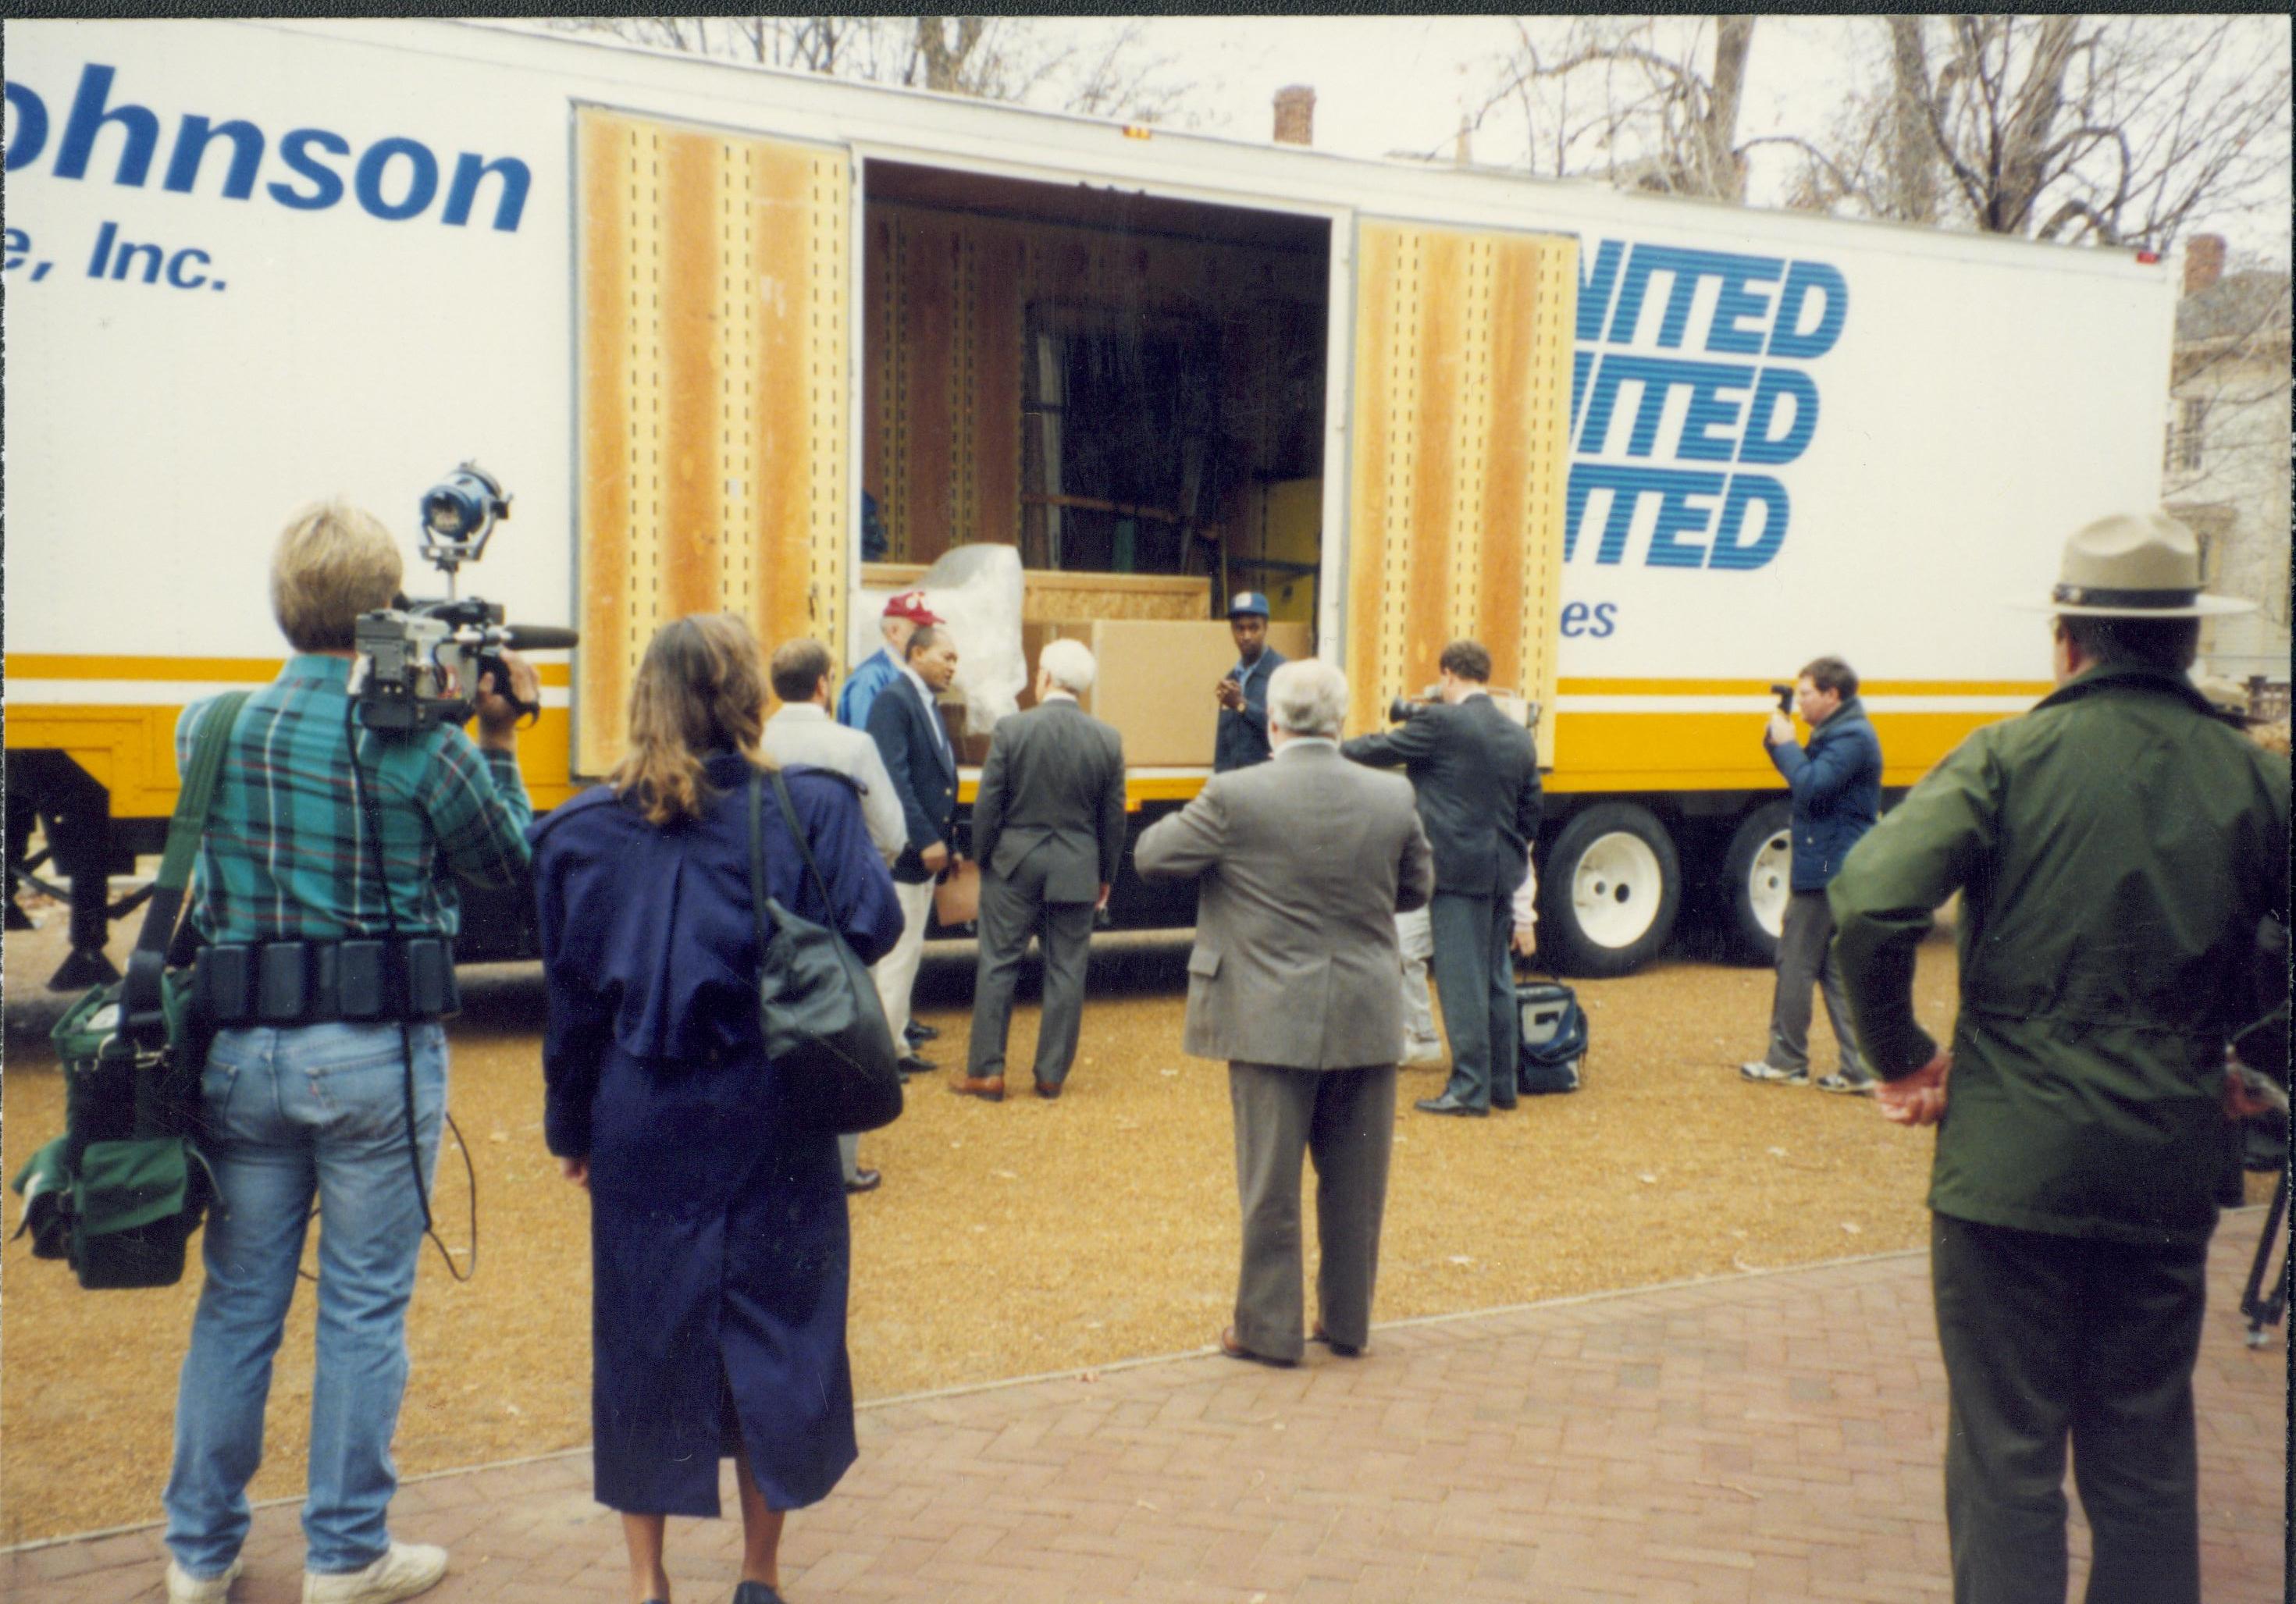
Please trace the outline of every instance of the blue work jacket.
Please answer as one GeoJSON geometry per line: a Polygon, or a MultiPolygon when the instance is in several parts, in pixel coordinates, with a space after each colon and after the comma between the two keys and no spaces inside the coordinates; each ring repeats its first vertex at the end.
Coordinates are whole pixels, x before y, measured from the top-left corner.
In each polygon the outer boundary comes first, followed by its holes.
{"type": "Polygon", "coordinates": [[[1882,762],[1879,741],[1858,699],[1851,697],[1812,732],[1806,748],[1789,741],[1768,745],[1769,757],[1786,780],[1791,795],[1792,846],[1791,887],[1796,892],[1823,890],[1831,883],[1849,851],[1879,820],[1882,762]]]}

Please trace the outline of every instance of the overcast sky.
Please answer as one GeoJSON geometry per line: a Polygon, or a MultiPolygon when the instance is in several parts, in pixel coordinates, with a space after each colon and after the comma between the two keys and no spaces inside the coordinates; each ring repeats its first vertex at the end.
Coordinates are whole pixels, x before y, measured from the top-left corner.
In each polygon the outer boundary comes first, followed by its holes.
{"type": "MultiPolygon", "coordinates": [[[[1182,126],[1259,141],[1270,135],[1273,93],[1284,85],[1305,82],[1317,91],[1314,140],[1317,147],[1357,156],[1448,150],[1463,113],[1480,106],[1517,38],[1513,19],[1503,16],[1154,18],[1144,23],[1144,41],[1152,53],[1171,58],[1168,77],[1186,84],[1182,126]]],[[[1872,18],[1762,17],[1754,36],[1739,133],[1743,140],[1789,126],[1804,134],[1824,127],[1854,84],[1854,59],[1862,53],[1878,66],[1878,32],[1872,18]]],[[[2198,230],[2227,233],[2235,248],[2287,258],[2288,218],[2284,184],[2282,203],[2252,216],[2202,218],[2198,230]]],[[[1775,204],[1794,165],[1792,154],[1774,147],[1754,151],[1750,198],[1775,204]]],[[[1478,161],[1511,164],[1523,157],[1521,128],[1501,119],[1476,138],[1472,153],[1478,161]]],[[[2285,18],[2256,17],[2260,57],[2285,60],[2289,36],[2285,18]]],[[[1086,29],[1119,25],[1079,20],[1070,25],[1086,29]]]]}

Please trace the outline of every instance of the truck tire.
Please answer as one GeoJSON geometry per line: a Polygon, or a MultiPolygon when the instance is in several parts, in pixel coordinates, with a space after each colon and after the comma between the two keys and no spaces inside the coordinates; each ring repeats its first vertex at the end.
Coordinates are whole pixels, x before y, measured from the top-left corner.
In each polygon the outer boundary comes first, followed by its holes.
{"type": "Polygon", "coordinates": [[[1589,807],[1568,821],[1548,852],[1539,887],[1539,941],[1559,967],[1575,975],[1602,978],[1627,974],[1659,953],[1673,930],[1682,893],[1678,854],[1664,824],[1647,808],[1630,803],[1603,803],[1589,807]]]}
{"type": "Polygon", "coordinates": [[[1724,855],[1722,888],[1726,906],[1726,929],[1735,945],[1751,961],[1774,966],[1791,887],[1791,806],[1782,799],[1757,808],[1738,824],[1724,855]]]}

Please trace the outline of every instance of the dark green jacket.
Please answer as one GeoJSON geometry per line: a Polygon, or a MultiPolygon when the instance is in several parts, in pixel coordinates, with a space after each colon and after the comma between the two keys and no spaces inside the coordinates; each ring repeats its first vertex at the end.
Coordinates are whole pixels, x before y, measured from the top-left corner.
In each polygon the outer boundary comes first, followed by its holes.
{"type": "Polygon", "coordinates": [[[2105,667],[2065,683],[2026,716],[1975,732],[1856,847],[1828,893],[1839,931],[1835,950],[1862,1044],[1885,1079],[1918,1069],[1936,1051],[1910,1009],[1915,949],[1931,925],[1931,911],[1959,889],[1960,1006],[1929,1202],[1936,1212],[2010,1228],[2139,1243],[2204,1240],[2216,1222],[2212,1187],[2223,1152],[2221,1089],[2225,1041],[2257,1014],[2251,956],[2261,920],[2289,917],[2290,765],[2217,721],[2182,676],[2105,667]]]}

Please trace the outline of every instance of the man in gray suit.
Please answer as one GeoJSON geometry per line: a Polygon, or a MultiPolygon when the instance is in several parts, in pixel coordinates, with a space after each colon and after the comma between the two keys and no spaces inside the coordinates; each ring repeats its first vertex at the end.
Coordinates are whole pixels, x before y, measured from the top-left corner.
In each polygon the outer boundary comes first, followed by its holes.
{"type": "Polygon", "coordinates": [[[1144,832],[1136,847],[1135,865],[1145,879],[1201,878],[1184,1041],[1189,1054],[1229,1061],[1242,1220],[1242,1253],[1234,1322],[1220,1338],[1225,1354],[1278,1365],[1294,1364],[1303,1349],[1300,1168],[1303,1150],[1316,1164],[1319,1248],[1316,1339],[1352,1358],[1366,1346],[1394,1117],[1397,1051],[1402,1037],[1400,961],[1393,915],[1426,904],[1434,883],[1431,853],[1406,782],[1346,762],[1336,748],[1348,689],[1332,666],[1313,659],[1286,663],[1272,675],[1267,700],[1273,760],[1213,777],[1188,806],[1144,832]]]}
{"type": "Polygon", "coordinates": [[[973,805],[974,856],[982,868],[977,980],[967,1066],[951,1083],[953,1091],[994,1101],[1002,1100],[1006,1040],[1015,983],[1031,934],[1041,929],[1044,971],[1043,1005],[1033,1072],[1036,1093],[1048,1100],[1059,1097],[1078,1046],[1093,914],[1107,899],[1119,863],[1126,831],[1122,748],[1117,730],[1084,712],[1077,699],[1092,686],[1096,666],[1091,651],[1077,640],[1055,640],[1042,649],[1035,687],[1036,707],[1004,718],[996,725],[973,805]]]}

